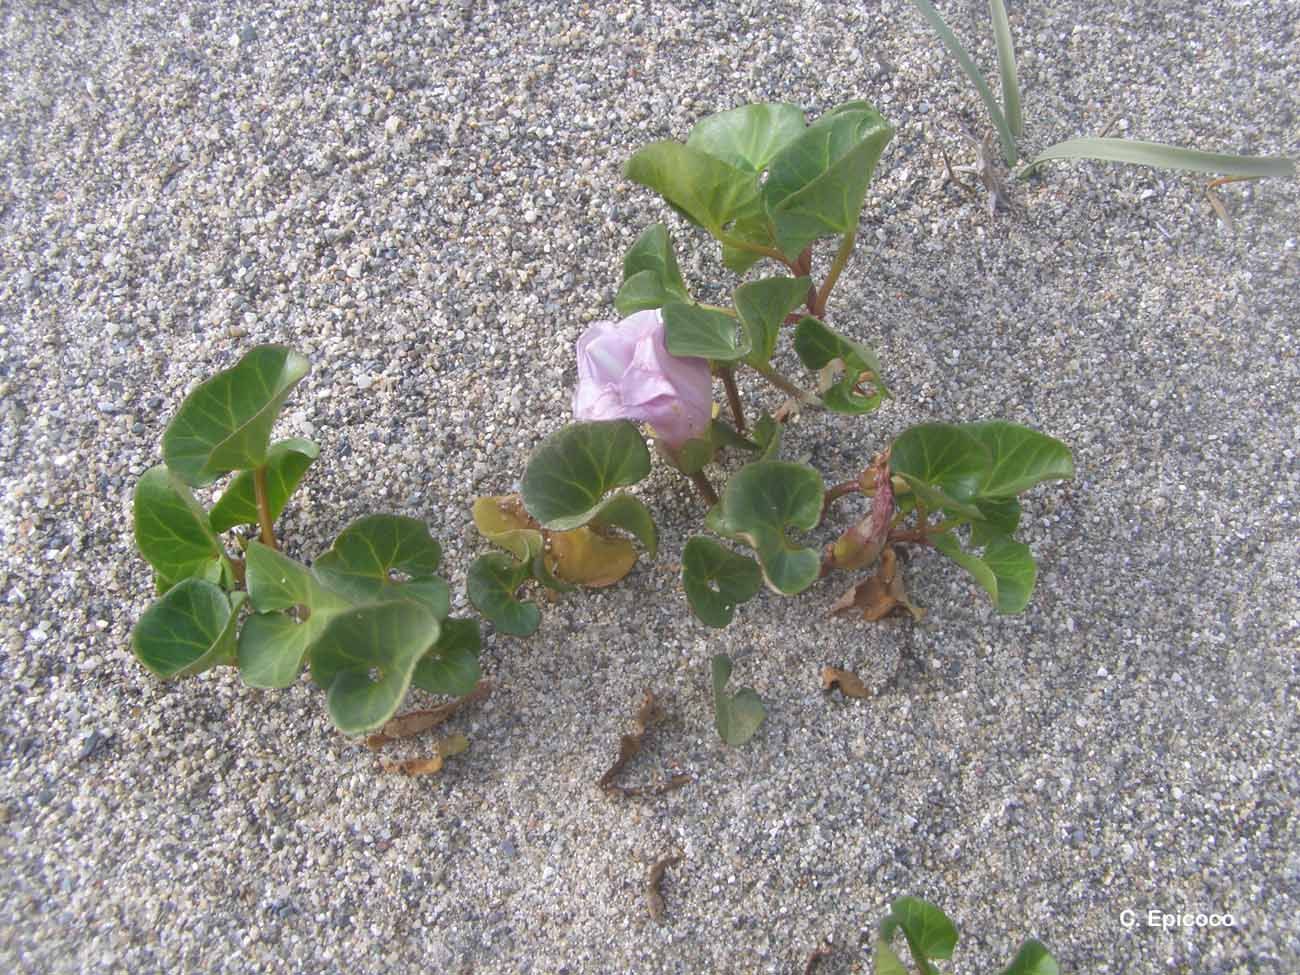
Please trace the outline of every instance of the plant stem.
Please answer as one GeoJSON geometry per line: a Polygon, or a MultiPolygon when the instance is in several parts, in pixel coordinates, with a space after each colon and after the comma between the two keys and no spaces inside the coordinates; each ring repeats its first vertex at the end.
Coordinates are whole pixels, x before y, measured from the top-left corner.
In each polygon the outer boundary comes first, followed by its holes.
{"type": "Polygon", "coordinates": [[[814,395],[796,386],[769,365],[761,367],[753,366],[758,373],[773,386],[790,396],[807,405],[821,407],[821,400],[814,395]]]}
{"type": "Polygon", "coordinates": [[[703,471],[697,471],[687,475],[691,480],[702,497],[710,507],[718,503],[719,499],[712,485],[703,471]]]}
{"type": "Polygon", "coordinates": [[[861,484],[856,479],[835,485],[825,491],[819,523],[824,520],[830,506],[835,500],[852,493],[862,493],[861,484]]]}
{"type": "Polygon", "coordinates": [[[925,533],[917,531],[891,531],[888,537],[887,544],[906,543],[928,546],[932,547],[934,543],[929,535],[925,533]]]}
{"type": "Polygon", "coordinates": [[[724,245],[740,250],[761,255],[777,261],[785,266],[793,272],[796,267],[796,263],[792,263],[779,251],[774,248],[768,247],[739,239],[726,234],[719,234],[715,237],[724,245]]]}
{"type": "Polygon", "coordinates": [[[734,367],[722,364],[719,368],[719,374],[722,380],[726,393],[730,410],[738,433],[742,435],[746,434],[746,424],[743,407],[735,381],[734,372],[734,367]]]}
{"type": "Polygon", "coordinates": [[[833,261],[830,271],[816,298],[816,307],[812,310],[813,316],[820,317],[824,315],[827,303],[832,290],[852,254],[856,239],[856,228],[845,235],[833,261]]]}
{"type": "Polygon", "coordinates": [[[254,489],[262,543],[272,549],[279,549],[274,534],[273,523],[269,505],[266,479],[267,475],[266,465],[262,465],[254,470],[254,489]]]}

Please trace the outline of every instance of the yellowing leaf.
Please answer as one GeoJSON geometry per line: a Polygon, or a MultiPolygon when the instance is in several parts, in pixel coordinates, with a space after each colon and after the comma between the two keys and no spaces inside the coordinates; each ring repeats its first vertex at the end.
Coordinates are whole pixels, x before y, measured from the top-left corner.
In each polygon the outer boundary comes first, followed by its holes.
{"type": "Polygon", "coordinates": [[[627,539],[607,537],[585,526],[570,531],[549,533],[549,564],[554,574],[566,582],[592,587],[601,587],[614,584],[626,576],[635,564],[637,556],[634,546],[627,539]]]}
{"type": "Polygon", "coordinates": [[[442,769],[445,759],[465,751],[469,746],[468,740],[464,735],[455,734],[439,741],[435,746],[434,754],[428,757],[381,763],[384,770],[412,777],[435,774],[442,769]]]}
{"type": "Polygon", "coordinates": [[[522,562],[530,561],[542,549],[543,536],[536,521],[527,514],[519,494],[501,496],[488,496],[477,498],[472,508],[472,516],[477,530],[490,541],[509,552],[522,562]]]}

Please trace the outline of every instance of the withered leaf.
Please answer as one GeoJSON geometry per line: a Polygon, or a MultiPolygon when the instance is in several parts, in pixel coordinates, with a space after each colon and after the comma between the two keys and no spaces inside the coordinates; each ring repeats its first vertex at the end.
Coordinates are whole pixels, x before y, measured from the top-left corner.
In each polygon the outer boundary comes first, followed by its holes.
{"type": "Polygon", "coordinates": [[[665,904],[660,889],[664,873],[668,867],[681,861],[682,857],[678,855],[671,855],[656,862],[650,869],[646,884],[646,898],[648,911],[652,919],[658,922],[662,920],[665,914],[665,904]]]}
{"type": "Polygon", "coordinates": [[[860,678],[853,672],[827,666],[822,669],[822,686],[825,691],[838,690],[847,697],[865,699],[871,697],[871,692],[860,678]]]}
{"type": "Polygon", "coordinates": [[[597,781],[598,787],[607,792],[626,798],[652,797],[676,790],[693,781],[689,775],[676,774],[663,783],[632,786],[617,785],[614,780],[624,771],[628,763],[639,753],[647,730],[663,716],[653,692],[647,690],[642,702],[633,719],[634,732],[620,736],[618,755],[614,763],[597,781]]]}
{"type": "Polygon", "coordinates": [[[813,975],[818,963],[824,958],[829,957],[832,953],[832,946],[828,943],[823,943],[810,953],[805,964],[804,971],[804,975],[813,975]]]}
{"type": "Polygon", "coordinates": [[[372,750],[377,750],[386,743],[419,734],[443,723],[465,706],[479,702],[489,696],[493,688],[490,681],[481,679],[470,693],[460,698],[434,708],[414,711],[396,717],[387,722],[379,732],[368,736],[365,744],[372,750]]]}
{"type": "Polygon", "coordinates": [[[432,756],[396,761],[381,761],[383,771],[394,772],[410,777],[435,774],[441,770],[446,758],[464,752],[469,746],[468,739],[463,735],[455,734],[441,740],[435,744],[432,756]]]}
{"type": "Polygon", "coordinates": [[[900,608],[905,609],[918,621],[924,617],[925,609],[912,603],[907,594],[902,574],[897,571],[897,556],[893,549],[887,547],[881,554],[878,569],[873,575],[856,584],[841,596],[831,608],[831,613],[838,614],[859,611],[864,620],[871,622],[878,621],[900,608]]]}

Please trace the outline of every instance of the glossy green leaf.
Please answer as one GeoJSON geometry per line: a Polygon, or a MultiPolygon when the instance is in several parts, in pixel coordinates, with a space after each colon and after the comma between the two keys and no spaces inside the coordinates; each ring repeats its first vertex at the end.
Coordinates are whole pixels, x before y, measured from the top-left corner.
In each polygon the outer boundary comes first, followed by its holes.
{"type": "Polygon", "coordinates": [[[761,173],[777,153],[805,131],[804,113],[797,106],[782,103],[768,104],[757,103],[722,112],[703,119],[694,126],[687,140],[687,145],[742,170],[754,173],[761,173]]]}
{"type": "Polygon", "coordinates": [[[978,490],[980,497],[995,498],[1012,497],[1045,480],[1073,478],[1074,467],[1070,450],[1060,441],[1032,429],[1003,421],[964,424],[962,429],[976,438],[989,451],[990,467],[978,490]]]}
{"type": "Polygon", "coordinates": [[[733,669],[731,660],[725,655],[719,654],[712,657],[711,672],[715,712],[715,723],[720,736],[728,745],[737,746],[745,744],[755,733],[765,718],[766,710],[760,698],[751,687],[742,688],[734,695],[728,695],[725,690],[733,669]]]}
{"type": "Polygon", "coordinates": [[[245,581],[252,606],[259,614],[288,609],[300,605],[309,607],[313,612],[337,612],[352,604],[344,594],[331,590],[318,579],[312,569],[255,540],[250,542],[246,552],[245,581]]]}
{"type": "Polygon", "coordinates": [[[1008,166],[1014,165],[1019,157],[1012,130],[1007,118],[982,73],[935,8],[928,0],[911,0],[931,25],[947,50],[958,62],[979,95],[999,136],[1005,161],[1008,166]]]}
{"type": "Polygon", "coordinates": [[[1000,975],[1059,975],[1059,966],[1046,947],[1040,942],[1034,939],[1030,939],[1023,943],[1011,964],[1000,973],[1000,975]]]}
{"type": "Polygon", "coordinates": [[[625,317],[641,310],[662,308],[669,300],[691,301],[673,251],[671,238],[665,225],[658,223],[647,228],[627,252],[623,264],[623,284],[614,303],[620,315],[625,317]]]}
{"type": "Polygon", "coordinates": [[[646,506],[636,497],[620,492],[607,499],[597,508],[598,514],[591,520],[591,527],[603,530],[613,526],[627,531],[637,538],[647,550],[651,560],[657,555],[657,535],[653,518],[646,506]]]}
{"type": "Polygon", "coordinates": [[[442,621],[439,639],[432,649],[421,658],[412,677],[412,684],[430,693],[460,697],[472,692],[480,677],[479,656],[481,645],[479,626],[475,620],[449,618],[442,621]]]}
{"type": "Polygon", "coordinates": [[[900,897],[892,903],[890,916],[902,930],[912,953],[918,964],[927,959],[950,959],[958,939],[956,928],[948,917],[937,907],[921,899],[910,897],[900,897]]]}
{"type": "Polygon", "coordinates": [[[316,560],[314,570],[327,585],[355,600],[366,601],[409,595],[430,600],[430,607],[439,618],[445,616],[450,604],[444,595],[445,585],[438,581],[432,585],[428,580],[437,569],[442,551],[424,523],[416,519],[394,515],[376,514],[357,519],[339,535],[331,549],[316,560]],[[403,586],[393,579],[393,572],[409,576],[411,582],[403,586]]]}
{"type": "Polygon", "coordinates": [[[819,371],[842,368],[842,374],[819,384],[821,398],[826,407],[835,412],[854,415],[875,411],[888,393],[880,378],[880,365],[873,351],[860,343],[844,338],[813,317],[805,316],[796,328],[794,347],[802,363],[809,369],[819,371]],[[862,383],[868,383],[871,393],[864,393],[859,391],[862,383]],[[869,377],[863,379],[863,373],[870,373],[869,377]]]}
{"type": "Polygon", "coordinates": [[[726,362],[741,359],[749,354],[751,347],[749,335],[736,318],[721,312],[682,302],[673,301],[664,305],[662,311],[665,328],[665,344],[669,353],[675,356],[703,358],[726,362]]]}
{"type": "Polygon", "coordinates": [[[999,614],[1012,614],[1021,612],[1027,605],[1036,581],[1037,568],[1028,546],[1005,537],[997,537],[987,540],[982,556],[975,555],[963,549],[950,532],[932,537],[935,548],[967,571],[991,596],[999,614]]]}
{"type": "Polygon", "coordinates": [[[207,485],[229,471],[256,468],[266,461],[271,430],[287,395],[309,370],[308,360],[285,347],[267,345],[255,347],[233,367],[216,374],[189,394],[163,435],[163,452],[166,465],[184,481],[194,486],[207,485]]]}
{"type": "Polygon", "coordinates": [[[961,427],[953,424],[931,423],[912,426],[895,440],[891,452],[891,471],[904,478],[912,489],[932,510],[941,508],[972,518],[980,518],[980,511],[973,503],[990,467],[990,459],[987,447],[961,427]]]}
{"type": "Polygon", "coordinates": [[[873,969],[874,975],[909,975],[907,970],[889,943],[884,938],[876,938],[874,952],[874,965],[873,969]]]}
{"type": "Polygon", "coordinates": [[[742,285],[735,289],[733,296],[736,309],[749,340],[750,350],[746,355],[746,361],[759,366],[767,366],[775,349],[784,319],[806,300],[811,282],[808,277],[794,278],[786,276],[764,279],[742,285]]]}
{"type": "Polygon", "coordinates": [[[400,600],[363,605],[334,616],[313,646],[311,657],[311,678],[327,691],[327,707],[336,726],[346,734],[360,734],[381,726],[392,716],[409,688],[417,664],[440,637],[439,619],[426,607],[414,601],[400,600]]]}
{"type": "Polygon", "coordinates": [[[756,461],[745,466],[730,479],[719,503],[709,513],[706,522],[711,530],[725,537],[744,541],[758,553],[766,584],[775,591],[789,595],[803,591],[819,577],[821,559],[819,551],[794,545],[787,536],[788,529],[812,530],[820,518],[824,490],[821,475],[808,465],[778,461],[756,461]]]}
{"type": "Polygon", "coordinates": [[[161,578],[173,584],[190,577],[210,577],[223,558],[221,544],[209,523],[208,517],[187,486],[162,464],[147,471],[136,485],[133,500],[134,533],[140,551],[161,578]]]}
{"type": "Polygon", "coordinates": [[[1273,156],[1247,156],[1207,152],[1164,144],[1119,138],[1079,138],[1065,141],[1052,146],[1040,153],[1017,175],[1023,178],[1047,162],[1053,160],[1087,159],[1144,165],[1177,170],[1247,178],[1280,177],[1293,177],[1296,172],[1294,160],[1273,156]]]}
{"type": "Polygon", "coordinates": [[[164,679],[195,674],[219,665],[233,662],[235,651],[235,636],[239,608],[245,598],[243,592],[229,595],[218,586],[200,579],[188,578],[179,582],[148,608],[133,628],[131,640],[133,653],[151,671],[164,679]]]}
{"type": "Polygon", "coordinates": [[[521,602],[515,595],[520,586],[532,577],[531,564],[521,563],[502,553],[492,553],[478,558],[470,565],[467,575],[467,592],[470,602],[502,632],[516,636],[527,636],[532,634],[540,624],[540,610],[535,602],[521,602]]]}
{"type": "Polygon", "coordinates": [[[661,141],[642,148],[628,160],[625,173],[628,178],[657,192],[686,218],[717,235],[722,233],[724,227],[736,219],[761,213],[762,207],[757,176],[753,173],[739,169],[696,149],[671,141],[661,141]]]}
{"type": "Polygon", "coordinates": [[[780,447],[784,429],[784,425],[775,421],[770,414],[764,413],[754,427],[752,434],[753,439],[759,448],[758,460],[776,459],[779,455],[780,447]]]}
{"type": "MultiPolygon", "coordinates": [[[[308,467],[319,456],[319,447],[311,441],[294,438],[275,443],[269,449],[267,456],[267,489],[268,505],[272,521],[279,518],[289,498],[296,489],[308,467]]],[[[246,470],[236,475],[208,515],[214,532],[223,532],[238,525],[255,525],[259,522],[254,483],[254,471],[246,470]]]]}
{"type": "Polygon", "coordinates": [[[724,243],[722,249],[723,264],[729,269],[738,274],[743,274],[751,267],[767,255],[739,246],[735,242],[742,241],[762,248],[775,249],[775,228],[765,211],[748,215],[737,220],[732,224],[728,234],[728,242],[724,243]]]}
{"type": "Polygon", "coordinates": [[[749,557],[735,553],[705,536],[694,536],[687,541],[682,555],[683,583],[691,608],[699,619],[707,625],[718,628],[727,626],[734,616],[736,606],[752,598],[762,585],[762,574],[758,565],[749,557]]]}
{"type": "Polygon", "coordinates": [[[566,530],[584,525],[598,514],[603,496],[613,488],[637,483],[648,474],[650,467],[649,451],[635,425],[625,420],[571,424],[549,435],[530,457],[522,483],[522,494],[526,510],[547,529],[566,530]]]}
{"type": "Polygon", "coordinates": [[[1001,498],[989,499],[981,498],[976,500],[975,505],[980,512],[981,518],[970,521],[971,537],[971,546],[977,548],[982,547],[992,540],[1000,536],[1011,536],[1018,526],[1021,513],[1020,503],[1014,498],[1001,498]]]}
{"type": "Polygon", "coordinates": [[[876,111],[861,101],[838,107],[819,119],[772,161],[763,192],[774,225],[777,248],[789,257],[797,257],[803,249],[819,237],[855,231],[875,165],[894,131],[876,111]]]}
{"type": "Polygon", "coordinates": [[[997,53],[1005,119],[1012,135],[1019,138],[1023,133],[1023,123],[1012,33],[1003,0],[990,0],[989,4],[997,53]]]}

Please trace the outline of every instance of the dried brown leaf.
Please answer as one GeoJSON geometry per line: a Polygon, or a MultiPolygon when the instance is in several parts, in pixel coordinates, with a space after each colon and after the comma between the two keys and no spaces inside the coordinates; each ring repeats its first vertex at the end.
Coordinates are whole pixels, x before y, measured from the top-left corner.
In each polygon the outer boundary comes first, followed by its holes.
{"type": "Polygon", "coordinates": [[[633,719],[635,732],[620,737],[618,754],[614,763],[597,781],[597,785],[605,792],[627,798],[653,797],[678,789],[694,780],[688,775],[678,774],[661,783],[632,786],[617,785],[614,780],[623,772],[630,761],[640,752],[646,731],[662,718],[662,712],[653,693],[648,689],[633,719]]]}
{"type": "Polygon", "coordinates": [[[822,687],[827,692],[837,689],[847,697],[865,699],[872,696],[871,692],[860,678],[854,672],[828,667],[823,667],[822,676],[822,687]]]}
{"type": "Polygon", "coordinates": [[[897,555],[893,549],[887,547],[881,554],[878,569],[873,575],[851,587],[832,605],[831,612],[835,614],[859,611],[863,619],[872,622],[880,620],[900,608],[907,610],[918,622],[924,615],[924,609],[913,604],[907,594],[902,574],[897,571],[897,555]]]}
{"type": "Polygon", "coordinates": [[[435,774],[441,771],[446,758],[464,752],[469,746],[468,740],[464,735],[455,734],[443,739],[435,744],[433,755],[422,758],[416,758],[399,761],[381,761],[381,766],[384,771],[396,773],[411,777],[435,774]]]}
{"type": "Polygon", "coordinates": [[[828,943],[823,943],[811,952],[807,959],[804,969],[804,975],[813,975],[816,968],[822,959],[828,957],[832,954],[832,946],[828,943]]]}
{"type": "Polygon", "coordinates": [[[665,904],[660,889],[664,873],[668,867],[681,861],[682,857],[678,855],[671,855],[656,862],[650,869],[646,883],[646,895],[647,907],[651,918],[657,922],[662,920],[665,914],[665,904]]]}
{"type": "Polygon", "coordinates": [[[480,701],[489,696],[493,688],[491,681],[481,680],[469,694],[443,705],[430,709],[414,711],[395,717],[385,724],[381,730],[366,739],[366,746],[376,751],[386,743],[419,734],[447,721],[463,707],[480,701]]]}

